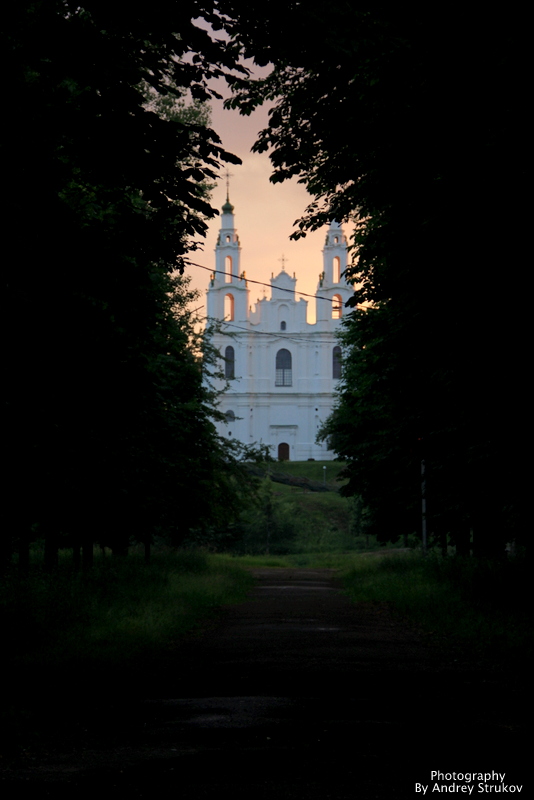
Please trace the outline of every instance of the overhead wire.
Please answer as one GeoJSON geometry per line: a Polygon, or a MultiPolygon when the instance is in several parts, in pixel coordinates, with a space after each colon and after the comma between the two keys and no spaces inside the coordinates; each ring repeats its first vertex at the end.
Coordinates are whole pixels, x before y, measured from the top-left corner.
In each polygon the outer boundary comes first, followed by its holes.
{"type": "MultiPolygon", "coordinates": [[[[311,340],[285,335],[280,333],[252,330],[233,324],[230,322],[222,320],[221,323],[226,326],[235,328],[243,331],[249,334],[271,336],[308,345],[325,344],[332,344],[329,342],[315,339],[311,340]]],[[[276,287],[277,290],[284,291],[303,296],[322,300],[326,300],[332,303],[335,302],[334,298],[329,298],[318,295],[314,295],[283,287],[276,287]]],[[[221,270],[217,270],[188,260],[186,265],[194,266],[209,271],[213,274],[218,273],[226,276],[227,273],[221,270]]],[[[251,283],[272,288],[272,284],[268,284],[264,282],[243,277],[238,278],[246,283],[251,283]]],[[[202,318],[207,321],[209,317],[202,318]]],[[[225,335],[231,335],[230,332],[225,335]]]]}
{"type": "MultiPolygon", "coordinates": [[[[327,301],[332,303],[335,302],[334,298],[330,298],[318,295],[311,294],[288,288],[275,286],[277,291],[285,291],[290,293],[299,295],[304,297],[308,297],[327,301]]],[[[198,267],[207,270],[214,274],[216,273],[221,274],[226,276],[227,273],[221,270],[217,270],[191,261],[187,261],[185,266],[189,265],[198,267]]],[[[245,277],[238,276],[240,280],[244,280],[247,283],[252,283],[270,288],[273,288],[271,284],[245,277]]]]}

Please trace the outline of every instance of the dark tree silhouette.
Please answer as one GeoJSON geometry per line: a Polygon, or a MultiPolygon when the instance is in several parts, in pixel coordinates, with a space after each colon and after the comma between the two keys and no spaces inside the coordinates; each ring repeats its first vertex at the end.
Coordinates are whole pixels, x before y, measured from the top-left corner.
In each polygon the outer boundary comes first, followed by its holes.
{"type": "Polygon", "coordinates": [[[430,525],[442,538],[449,531],[461,549],[466,550],[466,532],[473,528],[475,549],[482,554],[502,552],[505,540],[524,537],[527,490],[523,436],[529,418],[525,363],[527,328],[526,220],[525,199],[527,148],[527,46],[519,18],[499,11],[453,15],[434,8],[361,11],[345,3],[286,3],[282,30],[277,5],[268,0],[258,8],[239,2],[222,3],[230,34],[258,64],[273,63],[274,69],[267,79],[236,81],[233,105],[247,113],[266,99],[274,102],[267,128],[261,132],[255,150],[270,150],[274,182],[297,176],[314,197],[293,236],[298,237],[332,219],[356,219],[355,259],[347,277],[358,284],[355,309],[346,321],[343,338],[346,353],[339,403],[325,430],[342,457],[348,459],[349,492],[362,495],[379,534],[387,538],[419,528],[421,459],[425,459],[430,525]]]}
{"type": "MultiPolygon", "coordinates": [[[[196,2],[156,2],[144,9],[89,0],[81,5],[67,0],[16,3],[6,14],[2,45],[12,64],[3,99],[8,115],[1,132],[5,169],[2,216],[5,226],[7,300],[5,318],[10,336],[6,354],[7,464],[7,527],[2,543],[4,558],[17,546],[23,568],[27,563],[28,542],[34,534],[46,536],[46,563],[52,568],[59,544],[70,543],[90,566],[95,538],[124,553],[132,537],[148,542],[153,530],[171,529],[173,542],[223,511],[214,508],[222,492],[232,489],[225,474],[234,457],[215,436],[213,398],[202,382],[201,361],[187,304],[190,297],[186,283],[173,275],[206,229],[206,219],[216,214],[206,199],[206,186],[214,181],[221,160],[236,162],[198,113],[177,115],[165,112],[168,98],[182,98],[186,89],[198,103],[209,99],[208,79],[237,68],[233,46],[219,42],[191,20],[202,16],[213,20],[212,8],[196,2]],[[147,88],[155,102],[147,108],[147,88]]],[[[225,497],[223,509],[235,502],[225,497]]]]}

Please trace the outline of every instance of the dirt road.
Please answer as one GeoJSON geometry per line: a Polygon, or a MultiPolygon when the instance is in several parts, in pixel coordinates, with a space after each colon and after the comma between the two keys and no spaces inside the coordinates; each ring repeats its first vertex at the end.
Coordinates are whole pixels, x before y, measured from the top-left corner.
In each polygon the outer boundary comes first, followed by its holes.
{"type": "MultiPolygon", "coordinates": [[[[352,604],[339,590],[333,570],[273,569],[255,571],[257,583],[247,602],[226,609],[218,622],[177,648],[170,661],[150,676],[148,693],[139,686],[127,708],[118,705],[116,716],[94,721],[70,748],[52,752],[3,773],[0,789],[6,798],[19,793],[23,782],[25,796],[83,797],[107,790],[132,797],[167,796],[183,799],[224,797],[284,800],[291,798],[422,798],[415,784],[427,785],[427,794],[436,797],[430,773],[505,772],[507,784],[523,784],[522,795],[528,795],[532,786],[523,752],[525,700],[521,687],[487,670],[467,668],[428,645],[428,638],[398,621],[384,605],[352,604]]],[[[479,796],[477,784],[460,782],[479,796]]]]}

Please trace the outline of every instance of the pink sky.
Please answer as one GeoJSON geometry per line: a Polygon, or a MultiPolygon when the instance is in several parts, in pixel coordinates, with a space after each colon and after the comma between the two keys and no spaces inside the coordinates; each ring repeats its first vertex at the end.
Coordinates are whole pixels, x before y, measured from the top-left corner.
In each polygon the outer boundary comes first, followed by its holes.
{"type": "MultiPolygon", "coordinates": [[[[311,198],[302,185],[293,180],[278,184],[270,184],[271,165],[267,153],[255,154],[250,152],[258,133],[267,123],[267,109],[262,107],[249,117],[243,117],[236,111],[224,110],[222,101],[212,101],[212,127],[220,136],[224,148],[242,158],[242,166],[230,165],[230,199],[235,208],[235,222],[241,244],[241,269],[245,271],[248,278],[268,282],[272,273],[276,274],[280,271],[282,254],[286,258],[285,270],[297,277],[297,290],[312,294],[316,291],[319,274],[322,270],[322,250],[326,229],[310,234],[296,242],[289,240],[294,221],[301,216],[311,198]]],[[[191,259],[210,268],[214,268],[214,250],[220,225],[220,216],[211,222],[203,250],[192,254],[191,259]]],[[[195,288],[201,290],[204,302],[210,273],[192,266],[188,271],[195,288]]],[[[219,211],[226,198],[225,180],[223,176],[213,192],[211,202],[219,211]]],[[[251,285],[251,305],[262,295],[263,287],[251,285]]],[[[312,323],[315,319],[314,301],[310,300],[308,308],[308,320],[312,323]]],[[[219,86],[221,94],[226,90],[219,86]]],[[[349,232],[345,225],[345,234],[349,232]]]]}

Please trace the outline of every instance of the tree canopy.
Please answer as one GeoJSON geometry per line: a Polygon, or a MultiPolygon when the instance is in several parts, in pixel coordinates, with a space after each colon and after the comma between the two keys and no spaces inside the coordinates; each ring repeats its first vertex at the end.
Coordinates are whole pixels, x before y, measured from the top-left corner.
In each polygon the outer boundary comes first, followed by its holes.
{"type": "Polygon", "coordinates": [[[12,67],[5,91],[3,218],[10,248],[6,277],[8,463],[7,507],[11,533],[2,543],[9,550],[12,537],[24,543],[37,525],[53,544],[60,532],[91,544],[96,528],[108,528],[120,548],[132,532],[172,525],[174,537],[237,503],[227,469],[235,457],[215,434],[213,397],[203,381],[189,312],[187,283],[174,277],[214,214],[206,193],[222,161],[236,162],[194,104],[210,100],[210,79],[224,75],[235,90],[231,104],[247,113],[267,99],[275,105],[254,149],[270,151],[274,182],[297,177],[313,196],[293,236],[298,237],[332,219],[355,219],[354,260],[346,276],[358,286],[343,334],[344,370],[338,404],[324,431],[348,463],[349,492],[363,496],[372,523],[385,539],[416,528],[421,496],[420,467],[426,461],[429,518],[436,533],[450,533],[461,550],[472,527],[478,551],[497,552],[507,538],[522,539],[526,512],[523,432],[528,420],[525,357],[527,326],[526,249],[527,49],[518,19],[500,11],[447,14],[433,8],[360,11],[342,0],[330,4],[287,2],[283,17],[273,0],[252,6],[239,0],[156,2],[141,10],[90,0],[81,6],[68,0],[32,1],[8,8],[1,42],[12,67]],[[250,81],[238,59],[244,55],[274,67],[269,77],[250,81]],[[171,111],[185,96],[193,101],[193,111],[171,111]]]}
{"type": "Polygon", "coordinates": [[[239,72],[234,46],[220,41],[193,21],[198,18],[213,19],[212,7],[196,2],[156,2],[144,9],[90,0],[82,5],[65,0],[19,3],[7,10],[2,45],[12,64],[4,95],[7,118],[2,131],[3,157],[8,166],[3,185],[3,217],[6,233],[7,330],[11,336],[7,350],[8,498],[8,535],[2,541],[6,553],[13,539],[25,543],[36,526],[54,545],[60,533],[89,547],[98,537],[122,549],[132,534],[141,538],[164,526],[172,529],[175,542],[190,528],[233,506],[231,497],[216,509],[204,500],[231,489],[224,474],[234,456],[215,435],[213,397],[205,386],[188,303],[191,297],[186,281],[174,277],[184,255],[196,246],[214,212],[205,191],[215,178],[221,161],[239,161],[221,148],[220,140],[197,108],[213,94],[207,81],[230,71],[239,72]],[[184,99],[186,93],[196,110],[171,114],[162,112],[168,98],[184,99]],[[147,105],[147,86],[154,102],[147,105]]]}
{"type": "Polygon", "coordinates": [[[349,492],[362,495],[376,527],[385,539],[419,528],[421,496],[421,459],[426,461],[429,523],[436,533],[450,534],[463,549],[471,527],[478,552],[500,552],[506,540],[524,537],[526,483],[522,434],[528,420],[525,360],[527,321],[525,194],[527,142],[527,49],[518,18],[502,12],[447,14],[433,8],[361,11],[346,3],[286,3],[282,30],[275,2],[252,8],[239,2],[222,3],[232,39],[260,64],[273,63],[273,72],[264,80],[236,80],[232,104],[246,114],[266,99],[274,101],[267,128],[261,132],[254,149],[270,151],[274,182],[297,176],[313,197],[293,236],[298,237],[332,219],[355,219],[354,259],[346,277],[357,285],[353,310],[343,330],[344,373],[337,407],[324,430],[342,457],[348,459],[349,492]]]}

